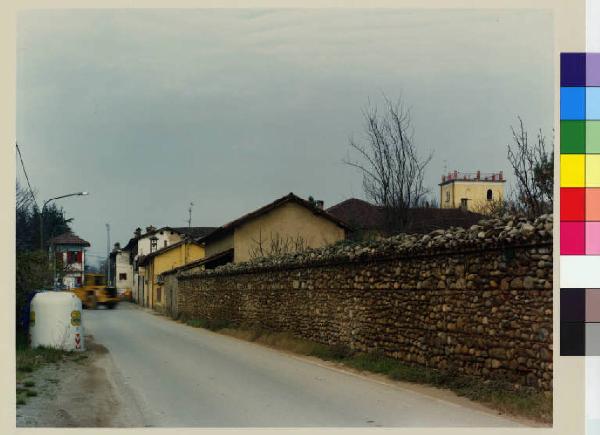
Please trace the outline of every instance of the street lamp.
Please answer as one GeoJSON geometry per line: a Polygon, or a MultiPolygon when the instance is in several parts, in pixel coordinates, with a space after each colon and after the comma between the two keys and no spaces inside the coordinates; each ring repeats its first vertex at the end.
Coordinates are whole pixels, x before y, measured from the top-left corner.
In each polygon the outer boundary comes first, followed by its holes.
{"type": "Polygon", "coordinates": [[[40,249],[42,250],[44,249],[43,244],[43,225],[44,211],[48,203],[55,200],[73,196],[85,196],[89,194],[87,191],[81,191],[83,192],[78,192],[59,196],[51,198],[44,202],[41,210],[40,217],[40,249]]]}

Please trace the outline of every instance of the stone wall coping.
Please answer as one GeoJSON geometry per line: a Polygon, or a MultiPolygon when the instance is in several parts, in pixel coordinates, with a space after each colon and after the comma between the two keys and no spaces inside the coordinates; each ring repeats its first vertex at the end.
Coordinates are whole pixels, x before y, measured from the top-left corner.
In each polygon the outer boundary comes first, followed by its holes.
{"type": "Polygon", "coordinates": [[[246,274],[254,274],[272,271],[293,270],[318,267],[319,268],[332,266],[390,262],[401,260],[407,260],[438,257],[452,255],[463,255],[477,253],[494,252],[513,249],[528,249],[552,247],[551,241],[526,244],[509,244],[490,246],[479,248],[430,252],[402,253],[383,255],[361,255],[353,257],[343,256],[292,262],[271,263],[265,264],[240,263],[228,268],[220,268],[201,271],[187,271],[177,273],[177,279],[184,281],[199,278],[207,278],[219,276],[232,276],[246,274]]]}

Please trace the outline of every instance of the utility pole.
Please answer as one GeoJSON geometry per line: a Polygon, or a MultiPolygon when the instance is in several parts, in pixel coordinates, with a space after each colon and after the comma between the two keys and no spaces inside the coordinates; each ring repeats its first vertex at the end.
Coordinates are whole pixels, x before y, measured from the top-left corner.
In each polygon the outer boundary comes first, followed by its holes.
{"type": "Polygon", "coordinates": [[[191,226],[192,214],[192,208],[194,204],[195,203],[191,202],[190,203],[188,211],[189,215],[188,222],[188,228],[192,227],[191,226]]]}
{"type": "Polygon", "coordinates": [[[107,258],[106,262],[107,266],[107,285],[111,285],[110,254],[110,226],[107,222],[106,224],[107,236],[107,258]]]}

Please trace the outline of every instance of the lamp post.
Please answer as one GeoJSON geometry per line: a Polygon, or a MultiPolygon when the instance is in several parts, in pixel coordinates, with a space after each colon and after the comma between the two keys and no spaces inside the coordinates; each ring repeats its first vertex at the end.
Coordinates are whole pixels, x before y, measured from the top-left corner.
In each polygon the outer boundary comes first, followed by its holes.
{"type": "Polygon", "coordinates": [[[43,252],[44,247],[43,244],[43,225],[44,211],[48,203],[55,200],[73,196],[85,196],[90,193],[83,191],[82,192],[78,192],[59,196],[48,199],[43,204],[40,215],[40,248],[43,252]]]}
{"type": "MultiPolygon", "coordinates": [[[[55,200],[73,196],[85,196],[90,193],[83,191],[82,192],[78,192],[59,196],[55,197],[49,199],[44,202],[40,214],[40,248],[43,252],[44,247],[43,244],[43,225],[44,211],[48,203],[55,200]]],[[[53,258],[53,286],[56,285],[56,273],[55,269],[56,265],[56,260],[57,259],[53,258]]]]}

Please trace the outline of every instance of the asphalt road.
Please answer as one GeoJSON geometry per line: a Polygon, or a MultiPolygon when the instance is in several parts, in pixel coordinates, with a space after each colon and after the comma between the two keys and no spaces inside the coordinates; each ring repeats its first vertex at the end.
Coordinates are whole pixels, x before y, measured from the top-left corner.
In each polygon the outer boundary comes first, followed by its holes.
{"type": "Polygon", "coordinates": [[[386,382],[337,369],[325,363],[320,364],[311,359],[296,356],[204,330],[187,326],[128,304],[122,304],[115,310],[84,311],[83,322],[86,334],[92,334],[96,342],[107,347],[119,373],[119,387],[126,392],[122,396],[133,402],[124,405],[140,410],[145,426],[178,427],[365,427],[514,426],[519,426],[516,422],[466,402],[462,399],[447,400],[433,389],[429,392],[402,383],[386,382]]]}

